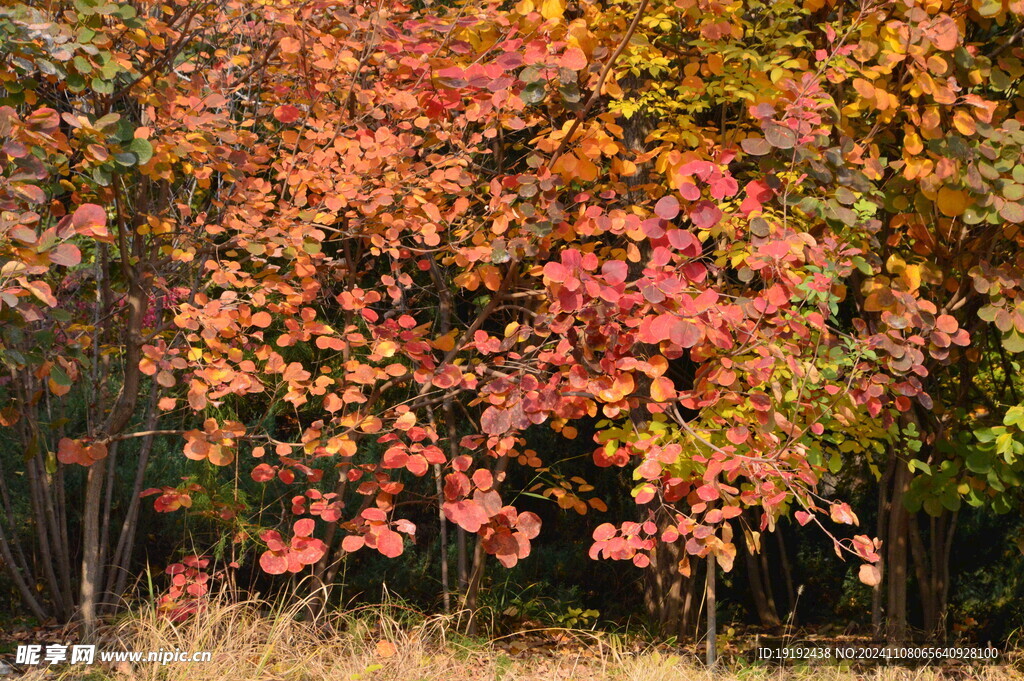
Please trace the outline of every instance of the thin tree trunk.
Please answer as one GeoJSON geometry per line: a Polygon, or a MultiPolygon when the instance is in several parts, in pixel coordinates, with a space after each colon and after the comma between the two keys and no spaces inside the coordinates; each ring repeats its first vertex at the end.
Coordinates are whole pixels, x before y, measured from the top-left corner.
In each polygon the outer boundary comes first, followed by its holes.
{"type": "Polygon", "coordinates": [[[100,514],[107,459],[101,459],[90,466],[88,471],[85,500],[83,505],[82,554],[82,565],[79,604],[84,640],[91,640],[95,633],[97,625],[97,602],[102,572],[100,562],[100,514]]]}
{"type": "MultiPolygon", "coordinates": [[[[310,608],[311,617],[315,617],[327,606],[338,569],[344,557],[344,552],[339,541],[335,543],[338,527],[337,523],[331,523],[328,527],[324,541],[327,547],[324,554],[314,567],[313,574],[313,587],[315,591],[310,608]]],[[[339,481],[335,488],[336,499],[343,503],[348,481],[346,471],[342,469],[339,481]]]]}
{"type": "MultiPolygon", "coordinates": [[[[124,593],[127,583],[136,534],[141,503],[140,495],[143,488],[145,474],[156,435],[150,434],[143,437],[140,444],[135,476],[128,507],[119,534],[118,542],[111,558],[106,590],[111,596],[115,606],[124,593]]],[[[156,407],[159,394],[154,385],[149,398],[144,425],[145,431],[155,431],[158,424],[159,416],[156,407]]]]}
{"type": "MultiPolygon", "coordinates": [[[[485,572],[487,554],[484,549],[482,538],[478,536],[474,550],[472,571],[469,577],[469,581],[464,598],[462,610],[468,613],[468,621],[466,629],[468,635],[475,636],[478,630],[478,620],[479,594],[485,572]]],[[[497,461],[492,472],[494,490],[499,492],[509,460],[509,455],[503,455],[497,461]]]]}
{"type": "Polygon", "coordinates": [[[447,519],[443,510],[444,498],[440,464],[433,464],[436,492],[438,500],[440,556],[440,572],[444,613],[449,614],[451,610],[450,597],[449,563],[448,558],[448,534],[447,519]]]}
{"type": "Polygon", "coordinates": [[[46,614],[27,583],[22,572],[12,553],[2,522],[0,522],[0,555],[3,559],[9,573],[24,603],[38,620],[46,620],[46,614]]]}
{"type": "MultiPolygon", "coordinates": [[[[888,534],[890,506],[888,492],[893,477],[895,473],[896,458],[894,454],[891,454],[885,471],[878,485],[878,514],[876,528],[876,535],[883,542],[883,546],[888,548],[888,534]]],[[[872,589],[872,626],[875,637],[880,637],[884,634],[883,609],[883,589],[888,583],[885,565],[887,551],[882,551],[876,565],[880,572],[882,579],[872,589]]]]}
{"type": "Polygon", "coordinates": [[[116,474],[116,460],[119,447],[119,442],[113,442],[107,457],[107,473],[105,485],[102,516],[100,527],[100,536],[98,556],[98,564],[100,568],[97,584],[98,591],[97,600],[97,611],[100,612],[107,608],[116,605],[107,601],[107,595],[108,591],[105,587],[106,581],[102,576],[110,574],[108,561],[110,554],[110,529],[116,474]]]}
{"type": "Polygon", "coordinates": [[[478,619],[479,593],[485,570],[487,553],[484,551],[482,539],[478,537],[475,544],[472,569],[463,602],[463,610],[467,613],[468,619],[466,629],[467,636],[475,636],[478,632],[478,619]]]}
{"type": "Polygon", "coordinates": [[[460,592],[464,593],[468,590],[469,584],[469,574],[467,550],[467,539],[465,530],[461,526],[457,528],[457,567],[459,588],[460,592]]]}
{"type": "Polygon", "coordinates": [[[26,468],[30,490],[30,496],[37,535],[40,560],[43,570],[57,614],[60,619],[67,619],[71,614],[73,607],[70,593],[65,593],[55,570],[56,561],[52,549],[51,540],[48,529],[47,516],[40,477],[36,469],[36,461],[38,455],[27,461],[26,468]]]}
{"type": "Polygon", "coordinates": [[[907,636],[907,541],[908,537],[907,514],[903,501],[909,476],[907,466],[897,461],[891,497],[887,538],[888,547],[887,566],[888,575],[887,624],[887,638],[893,642],[902,642],[907,636]]]}
{"type": "Polygon", "coordinates": [[[716,557],[712,552],[707,558],[706,591],[707,613],[707,639],[706,660],[708,668],[715,666],[717,658],[716,641],[717,628],[716,595],[716,557]]]}
{"type": "Polygon", "coordinates": [[[929,632],[933,631],[937,622],[931,565],[931,558],[926,550],[920,529],[917,514],[907,514],[908,535],[910,542],[914,570],[917,581],[922,610],[924,629],[929,632]]]}
{"type": "Polygon", "coordinates": [[[49,540],[49,551],[55,562],[54,568],[61,585],[65,601],[69,603],[73,602],[69,561],[67,554],[68,546],[61,544],[60,531],[60,523],[58,518],[54,495],[51,491],[52,481],[46,470],[45,462],[41,454],[37,454],[28,465],[33,468],[35,478],[37,482],[45,514],[39,520],[45,523],[47,527],[47,536],[49,540]]]}
{"type": "MultiPolygon", "coordinates": [[[[5,558],[5,564],[9,570],[17,571],[23,576],[27,583],[36,583],[36,578],[24,551],[21,542],[16,534],[18,525],[15,518],[6,481],[6,474],[0,461],[0,499],[8,525],[11,529],[12,535],[8,541],[12,554],[10,558],[5,558]]],[[[12,575],[12,579],[18,579],[12,575]]]]}
{"type": "Polygon", "coordinates": [[[950,568],[951,556],[955,533],[958,521],[958,512],[953,512],[948,525],[944,539],[941,568],[942,573],[941,590],[941,596],[940,601],[943,626],[943,634],[945,634],[946,613],[948,605],[948,597],[950,586],[950,568]]]}

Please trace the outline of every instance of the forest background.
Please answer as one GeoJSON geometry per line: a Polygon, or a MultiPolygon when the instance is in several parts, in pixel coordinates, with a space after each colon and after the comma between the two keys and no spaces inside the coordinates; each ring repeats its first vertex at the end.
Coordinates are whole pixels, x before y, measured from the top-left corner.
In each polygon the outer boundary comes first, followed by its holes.
{"type": "Polygon", "coordinates": [[[497,2],[49,0],[0,6],[0,165],[0,609],[39,621],[78,622],[87,637],[106,617],[148,601],[174,622],[198,615],[213,593],[301,594],[313,612],[398,596],[424,612],[472,611],[466,627],[498,631],[540,625],[625,628],[683,640],[699,637],[709,568],[716,574],[720,622],[864,632],[890,640],[1014,641],[1024,621],[1021,472],[1024,465],[1024,257],[1022,3],[1002,0],[497,2]]]}

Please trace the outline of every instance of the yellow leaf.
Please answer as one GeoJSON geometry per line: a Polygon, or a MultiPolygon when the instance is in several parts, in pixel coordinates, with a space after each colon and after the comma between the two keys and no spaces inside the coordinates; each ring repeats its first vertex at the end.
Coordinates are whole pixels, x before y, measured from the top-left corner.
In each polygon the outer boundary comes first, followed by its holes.
{"type": "Polygon", "coordinates": [[[723,58],[718,54],[712,53],[707,56],[707,66],[711,73],[715,75],[721,75],[724,70],[724,63],[723,58]]]}
{"type": "Polygon", "coordinates": [[[545,19],[560,19],[564,14],[566,6],[565,0],[542,0],[540,8],[540,12],[545,19]]]}
{"type": "Polygon", "coordinates": [[[458,330],[453,330],[441,336],[434,340],[433,344],[435,348],[444,352],[449,352],[454,348],[456,336],[458,335],[458,330]]]}
{"type": "Polygon", "coordinates": [[[917,155],[923,151],[923,144],[921,139],[917,132],[907,132],[904,136],[904,150],[911,155],[917,155]]]}
{"type": "Polygon", "coordinates": [[[671,400],[675,397],[675,392],[673,383],[669,377],[661,376],[652,381],[650,391],[652,399],[656,402],[667,402],[671,400]]]}
{"type": "Polygon", "coordinates": [[[899,255],[894,253],[886,260],[886,270],[891,273],[898,274],[902,272],[907,267],[905,260],[899,255]]]}
{"type": "Polygon", "coordinates": [[[965,111],[961,110],[954,115],[953,123],[957,130],[966,136],[972,136],[976,131],[976,124],[973,118],[965,111]]]}
{"type": "Polygon", "coordinates": [[[906,286],[908,291],[912,292],[918,290],[921,284],[921,267],[918,265],[907,265],[903,272],[901,274],[901,279],[906,286]]]}
{"type": "Polygon", "coordinates": [[[877,290],[868,295],[864,301],[863,310],[870,312],[877,312],[888,309],[890,311],[895,308],[896,300],[890,289],[886,288],[877,290]]]}
{"type": "Polygon", "coordinates": [[[939,190],[936,201],[939,209],[945,216],[954,217],[961,215],[968,205],[968,199],[967,195],[964,191],[952,189],[944,186],[939,190]]]}

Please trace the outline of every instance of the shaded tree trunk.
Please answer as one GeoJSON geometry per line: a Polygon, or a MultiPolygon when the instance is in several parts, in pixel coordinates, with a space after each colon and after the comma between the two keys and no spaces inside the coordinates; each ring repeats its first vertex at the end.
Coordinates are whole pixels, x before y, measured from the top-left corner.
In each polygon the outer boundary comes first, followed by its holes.
{"type": "Polygon", "coordinates": [[[743,550],[748,579],[748,584],[758,617],[763,626],[774,628],[781,624],[769,583],[770,577],[765,553],[766,547],[762,546],[760,552],[753,552],[747,542],[743,542],[743,550]]]}
{"type": "Polygon", "coordinates": [[[905,641],[907,634],[907,595],[908,567],[908,514],[903,502],[905,493],[909,484],[910,473],[906,465],[901,461],[896,461],[888,517],[886,564],[887,578],[886,638],[893,642],[905,641]]]}
{"type": "Polygon", "coordinates": [[[876,565],[883,577],[872,589],[872,626],[875,637],[880,637],[884,635],[884,622],[883,603],[884,599],[883,590],[888,583],[886,572],[886,557],[888,546],[888,536],[890,505],[889,491],[895,471],[897,461],[895,456],[891,455],[885,471],[878,485],[878,503],[877,512],[876,535],[883,543],[884,550],[880,553],[880,558],[876,565]]]}

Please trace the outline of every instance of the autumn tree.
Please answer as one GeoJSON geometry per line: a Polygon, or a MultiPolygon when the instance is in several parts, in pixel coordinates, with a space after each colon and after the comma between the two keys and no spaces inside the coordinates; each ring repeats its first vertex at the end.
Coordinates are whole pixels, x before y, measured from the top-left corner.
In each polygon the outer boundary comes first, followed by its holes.
{"type": "MultiPolygon", "coordinates": [[[[731,570],[742,542],[748,567],[783,515],[830,535],[837,554],[860,558],[859,577],[875,587],[897,638],[906,633],[907,572],[913,565],[929,629],[941,630],[957,509],[962,500],[1009,510],[1023,438],[1008,354],[1020,352],[1020,147],[1014,84],[1020,72],[1016,6],[904,2],[713,3],[653,0],[569,6],[561,0],[372,5],[355,1],[102,4],[81,1],[4,10],[5,83],[2,272],[5,425],[24,447],[40,563],[15,535],[7,487],[0,550],[27,604],[94,623],[98,606],[122,592],[142,494],[161,512],[188,508],[199,494],[224,531],[269,574],[312,572],[315,587],[329,587],[346,554],[366,549],[397,558],[416,531],[401,505],[417,489],[456,530],[463,606],[473,609],[489,554],[508,567],[527,557],[541,521],[508,503],[510,469],[543,470],[552,454],[530,450],[526,434],[542,426],[572,440],[585,424],[596,428],[593,461],[631,470],[636,515],[597,524],[589,554],[651,569],[650,609],[666,633],[684,630],[697,568],[731,570]],[[235,487],[162,480],[143,492],[147,458],[157,436],[180,442],[184,456],[261,484],[291,487],[278,514],[247,506],[235,487]],[[836,527],[860,522],[848,503],[821,494],[822,477],[864,463],[880,478],[879,526],[852,534],[836,527]],[[81,551],[70,550],[64,481],[85,467],[81,551]],[[117,502],[116,457],[131,444],[136,474],[124,509],[117,502]],[[993,422],[976,431],[970,400],[983,401],[993,422]],[[48,603],[32,592],[37,581],[47,583],[48,603]]],[[[561,507],[602,512],[583,480],[550,489],[561,507]]]]}

